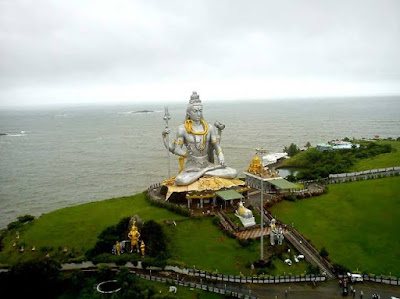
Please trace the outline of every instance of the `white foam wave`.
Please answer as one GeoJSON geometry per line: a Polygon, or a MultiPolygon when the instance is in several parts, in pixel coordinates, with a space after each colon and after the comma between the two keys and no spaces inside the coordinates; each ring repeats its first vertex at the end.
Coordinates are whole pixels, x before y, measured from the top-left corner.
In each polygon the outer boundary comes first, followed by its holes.
{"type": "Polygon", "coordinates": [[[27,136],[27,132],[26,131],[22,131],[19,133],[4,133],[7,134],[3,136],[17,137],[20,137],[27,136]]]}

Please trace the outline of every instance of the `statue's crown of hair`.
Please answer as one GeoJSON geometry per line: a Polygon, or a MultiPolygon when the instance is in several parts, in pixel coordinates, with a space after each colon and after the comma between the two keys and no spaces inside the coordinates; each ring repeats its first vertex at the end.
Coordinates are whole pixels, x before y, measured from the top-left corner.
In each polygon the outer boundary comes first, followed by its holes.
{"type": "Polygon", "coordinates": [[[200,104],[201,104],[201,100],[200,100],[199,96],[196,91],[193,91],[193,92],[190,98],[189,105],[200,104]]]}

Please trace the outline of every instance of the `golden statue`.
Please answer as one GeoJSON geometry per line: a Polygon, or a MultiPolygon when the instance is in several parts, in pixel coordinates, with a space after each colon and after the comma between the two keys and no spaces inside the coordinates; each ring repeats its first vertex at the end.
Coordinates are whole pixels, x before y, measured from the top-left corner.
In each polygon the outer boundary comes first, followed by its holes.
{"type": "Polygon", "coordinates": [[[131,250],[130,252],[132,253],[134,248],[136,247],[137,252],[139,253],[139,243],[138,243],[140,236],[140,234],[136,226],[136,222],[134,221],[132,225],[132,227],[128,235],[128,237],[131,241],[131,250]]]}
{"type": "Polygon", "coordinates": [[[121,253],[121,246],[119,241],[116,241],[116,249],[117,255],[120,255],[121,253]]]}
{"type": "Polygon", "coordinates": [[[144,242],[142,239],[140,247],[142,256],[143,259],[145,256],[145,247],[146,247],[144,242]]]}

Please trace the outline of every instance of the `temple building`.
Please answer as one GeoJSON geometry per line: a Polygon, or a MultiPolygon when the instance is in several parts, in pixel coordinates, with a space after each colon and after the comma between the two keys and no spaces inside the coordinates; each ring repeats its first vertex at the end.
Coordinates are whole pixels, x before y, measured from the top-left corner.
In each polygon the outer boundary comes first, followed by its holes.
{"type": "Polygon", "coordinates": [[[249,166],[246,172],[244,172],[246,186],[256,189],[261,190],[261,181],[263,185],[263,189],[265,193],[281,193],[292,192],[296,191],[301,188],[299,186],[284,179],[274,170],[271,170],[263,166],[259,157],[255,156],[249,166]]]}

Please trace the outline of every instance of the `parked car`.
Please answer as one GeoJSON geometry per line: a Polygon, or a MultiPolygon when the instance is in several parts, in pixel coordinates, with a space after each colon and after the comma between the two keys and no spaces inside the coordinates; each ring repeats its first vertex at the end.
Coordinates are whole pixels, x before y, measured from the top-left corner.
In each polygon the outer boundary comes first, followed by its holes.
{"type": "Polygon", "coordinates": [[[304,259],[305,258],[304,255],[301,254],[297,256],[297,259],[301,260],[299,259],[304,259]]]}
{"type": "Polygon", "coordinates": [[[358,274],[355,274],[348,272],[347,275],[351,282],[362,282],[363,280],[363,279],[362,275],[358,274]]]}

